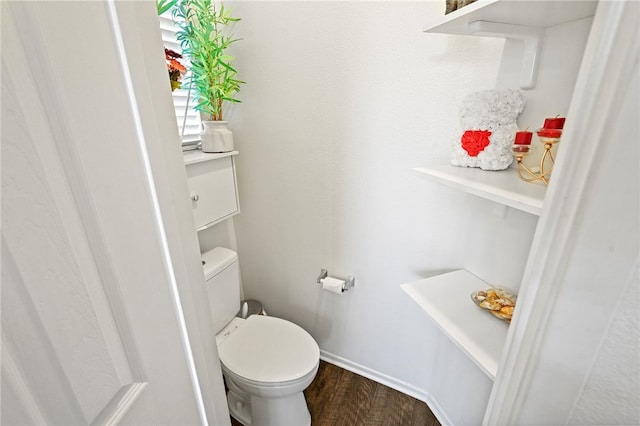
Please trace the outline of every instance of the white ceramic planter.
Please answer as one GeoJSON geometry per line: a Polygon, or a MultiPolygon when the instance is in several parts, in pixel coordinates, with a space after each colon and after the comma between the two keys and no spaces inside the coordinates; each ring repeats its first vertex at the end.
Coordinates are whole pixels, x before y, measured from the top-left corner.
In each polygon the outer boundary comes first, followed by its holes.
{"type": "Polygon", "coordinates": [[[209,153],[214,153],[229,152],[234,150],[233,133],[228,128],[228,121],[202,121],[203,129],[201,133],[202,151],[209,153]]]}

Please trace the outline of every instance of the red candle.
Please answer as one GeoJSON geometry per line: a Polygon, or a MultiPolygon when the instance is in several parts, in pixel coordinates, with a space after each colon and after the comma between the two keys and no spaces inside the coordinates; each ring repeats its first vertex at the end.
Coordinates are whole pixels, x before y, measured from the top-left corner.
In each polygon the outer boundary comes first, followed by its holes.
{"type": "Polygon", "coordinates": [[[548,129],[563,129],[563,127],[565,123],[565,117],[555,117],[553,118],[547,118],[545,119],[543,128],[548,129]]]}
{"type": "Polygon", "coordinates": [[[526,131],[522,131],[516,132],[515,137],[514,144],[521,145],[530,145],[531,143],[533,133],[525,130],[526,131]]]}
{"type": "Polygon", "coordinates": [[[548,128],[538,129],[537,134],[539,137],[552,138],[560,138],[562,134],[562,130],[558,129],[548,128]]]}

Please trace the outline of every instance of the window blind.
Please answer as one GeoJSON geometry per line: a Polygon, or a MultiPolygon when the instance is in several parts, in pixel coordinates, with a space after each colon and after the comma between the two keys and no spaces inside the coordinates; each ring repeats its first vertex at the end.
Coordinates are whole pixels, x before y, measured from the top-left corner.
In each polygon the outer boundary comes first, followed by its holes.
{"type": "MultiPolygon", "coordinates": [[[[172,94],[178,129],[182,140],[183,150],[195,149],[200,141],[200,135],[201,123],[199,113],[192,108],[195,103],[187,86],[188,74],[182,77],[183,84],[183,88],[174,90],[172,94]]],[[[169,11],[159,16],[162,39],[165,47],[181,54],[182,52],[176,36],[177,27],[169,11]]],[[[183,58],[179,61],[189,69],[187,58],[183,58]]]]}

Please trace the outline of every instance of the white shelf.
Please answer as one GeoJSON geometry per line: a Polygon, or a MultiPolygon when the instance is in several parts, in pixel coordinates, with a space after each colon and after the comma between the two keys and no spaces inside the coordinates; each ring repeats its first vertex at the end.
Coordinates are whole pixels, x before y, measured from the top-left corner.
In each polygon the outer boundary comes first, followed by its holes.
{"type": "Polygon", "coordinates": [[[186,151],[183,153],[183,157],[185,165],[188,165],[227,157],[236,155],[240,152],[234,151],[222,153],[206,153],[199,150],[186,151]]]}
{"type": "Polygon", "coordinates": [[[424,32],[494,37],[519,40],[523,41],[523,51],[520,87],[526,90],[533,89],[536,85],[538,67],[546,28],[595,15],[597,0],[571,1],[561,1],[555,2],[530,0],[524,1],[502,0],[479,0],[474,3],[463,7],[441,18],[424,28],[424,32]]]}
{"type": "Polygon", "coordinates": [[[470,296],[473,291],[487,289],[489,285],[464,269],[448,273],[401,285],[401,287],[425,312],[454,343],[464,352],[493,380],[495,379],[502,351],[508,331],[508,325],[474,304],[470,296]]]}
{"type": "Polygon", "coordinates": [[[521,180],[518,175],[516,170],[511,168],[500,171],[486,171],[476,168],[458,167],[446,164],[442,165],[414,168],[422,176],[434,181],[456,189],[520,210],[539,216],[541,212],[546,191],[546,186],[542,183],[528,183],[521,180]]]}
{"type": "Polygon", "coordinates": [[[504,23],[521,26],[546,28],[595,15],[597,0],[575,1],[541,1],[537,0],[521,1],[495,0],[479,0],[473,3],[448,14],[424,27],[424,32],[463,35],[474,35],[469,30],[468,24],[475,21],[484,21],[496,23],[504,23]]]}

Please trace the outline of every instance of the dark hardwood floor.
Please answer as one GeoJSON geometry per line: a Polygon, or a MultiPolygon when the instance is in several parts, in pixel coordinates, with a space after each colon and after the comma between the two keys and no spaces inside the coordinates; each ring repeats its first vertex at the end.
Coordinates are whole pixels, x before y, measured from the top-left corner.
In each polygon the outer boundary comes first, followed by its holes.
{"type": "MultiPolygon", "coordinates": [[[[353,426],[367,425],[394,426],[439,426],[440,424],[425,403],[373,381],[331,364],[320,360],[320,367],[315,379],[306,391],[305,395],[312,420],[312,426],[334,426],[338,425],[353,426]]],[[[232,419],[232,426],[241,426],[238,422],[232,419]]]]}

